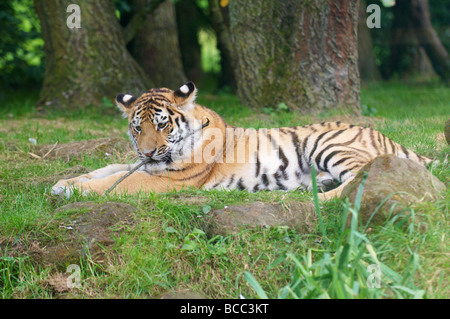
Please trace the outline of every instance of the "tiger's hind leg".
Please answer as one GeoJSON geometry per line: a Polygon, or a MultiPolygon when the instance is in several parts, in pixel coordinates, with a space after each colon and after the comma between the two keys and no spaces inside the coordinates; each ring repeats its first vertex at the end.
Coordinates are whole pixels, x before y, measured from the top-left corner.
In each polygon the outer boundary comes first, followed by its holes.
{"type": "Polygon", "coordinates": [[[342,181],[342,183],[337,187],[323,193],[318,194],[319,199],[325,200],[330,199],[337,197],[339,198],[345,186],[349,184],[354,178],[363,165],[364,164],[354,166],[350,169],[343,167],[340,169],[336,169],[329,173],[330,176],[334,178],[335,181],[342,181]]]}
{"type": "Polygon", "coordinates": [[[354,177],[350,179],[349,179],[337,187],[329,191],[323,193],[319,193],[317,197],[321,200],[325,200],[332,199],[337,197],[338,198],[340,197],[342,192],[346,185],[350,183],[353,179],[354,177]]]}
{"type": "Polygon", "coordinates": [[[322,172],[318,174],[316,178],[318,190],[321,191],[325,192],[332,189],[337,187],[339,184],[331,174],[327,172],[322,172]]]}

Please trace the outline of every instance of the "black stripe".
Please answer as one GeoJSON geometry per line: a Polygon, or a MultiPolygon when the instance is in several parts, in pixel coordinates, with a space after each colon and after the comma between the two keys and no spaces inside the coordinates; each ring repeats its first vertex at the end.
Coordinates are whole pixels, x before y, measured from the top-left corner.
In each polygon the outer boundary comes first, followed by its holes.
{"type": "Polygon", "coordinates": [[[281,180],[281,176],[279,172],[277,172],[274,174],[273,175],[276,181],[276,183],[278,187],[278,189],[285,190],[287,190],[286,186],[282,184],[281,180]]]}
{"type": "Polygon", "coordinates": [[[339,181],[342,182],[342,176],[347,173],[350,172],[351,169],[346,169],[342,171],[341,172],[339,175],[339,181]]]}
{"type": "Polygon", "coordinates": [[[177,181],[184,181],[194,179],[202,175],[206,174],[210,171],[211,171],[214,166],[214,165],[209,164],[205,169],[200,172],[197,173],[193,175],[182,178],[177,178],[171,177],[172,180],[177,181]]]}
{"type": "Polygon", "coordinates": [[[297,135],[293,130],[291,133],[291,134],[294,146],[296,150],[297,156],[297,160],[299,167],[302,172],[304,172],[302,157],[302,155],[300,151],[301,146],[297,135]]]}
{"type": "Polygon", "coordinates": [[[304,154],[306,153],[306,149],[308,140],[311,135],[309,135],[303,140],[302,149],[302,153],[304,154]]]}
{"type": "Polygon", "coordinates": [[[259,158],[259,134],[257,134],[257,143],[256,160],[257,160],[256,163],[256,170],[255,177],[258,177],[260,173],[260,168],[261,164],[259,158]]]}
{"type": "Polygon", "coordinates": [[[369,131],[370,140],[372,145],[375,149],[378,156],[380,154],[379,150],[375,142],[374,134],[374,130],[370,128],[369,131]]]}
{"type": "Polygon", "coordinates": [[[388,140],[392,148],[392,154],[397,154],[397,148],[395,146],[394,142],[390,139],[388,137],[388,140]]]}
{"type": "Polygon", "coordinates": [[[402,145],[400,145],[400,146],[402,150],[406,156],[406,158],[409,158],[409,153],[408,149],[407,149],[402,145]]]}
{"type": "Polygon", "coordinates": [[[323,168],[324,171],[328,171],[328,163],[332,158],[333,157],[339,153],[343,152],[341,151],[334,151],[332,152],[326,157],[324,161],[323,168]]]}
{"type": "Polygon", "coordinates": [[[325,143],[339,135],[344,132],[348,130],[346,129],[342,129],[344,130],[340,130],[335,133],[324,141],[324,143],[325,143]]]}
{"type": "Polygon", "coordinates": [[[314,146],[312,150],[309,154],[309,158],[311,159],[313,157],[314,153],[316,150],[318,146],[319,141],[328,133],[330,133],[330,131],[326,131],[328,132],[325,132],[318,136],[318,137],[315,141],[314,146]]]}
{"type": "Polygon", "coordinates": [[[235,177],[234,173],[231,177],[231,178],[228,184],[227,183],[227,187],[230,187],[234,181],[235,177]]]}
{"type": "Polygon", "coordinates": [[[243,183],[243,179],[241,178],[240,178],[237,184],[238,185],[236,185],[239,190],[245,190],[246,188],[243,183]]]}
{"type": "Polygon", "coordinates": [[[281,170],[285,179],[288,179],[287,172],[286,174],[286,169],[289,164],[289,161],[282,150],[281,146],[279,149],[280,155],[280,157],[283,163],[284,164],[280,165],[279,170],[281,170]]]}
{"type": "Polygon", "coordinates": [[[265,186],[268,186],[269,185],[269,181],[267,175],[268,174],[262,174],[261,177],[262,177],[262,181],[265,186]]]}
{"type": "Polygon", "coordinates": [[[388,152],[386,141],[386,139],[385,135],[380,133],[382,137],[383,141],[383,143],[382,143],[384,147],[384,153],[387,154],[388,152]]]}
{"type": "Polygon", "coordinates": [[[324,170],[326,169],[322,168],[321,168],[320,164],[321,158],[324,153],[325,152],[330,148],[331,148],[337,145],[335,144],[331,144],[322,149],[316,157],[315,159],[316,165],[319,169],[324,170]]]}
{"type": "Polygon", "coordinates": [[[352,159],[355,157],[346,157],[342,158],[333,164],[332,167],[334,167],[341,164],[346,161],[350,159],[352,159]]]}

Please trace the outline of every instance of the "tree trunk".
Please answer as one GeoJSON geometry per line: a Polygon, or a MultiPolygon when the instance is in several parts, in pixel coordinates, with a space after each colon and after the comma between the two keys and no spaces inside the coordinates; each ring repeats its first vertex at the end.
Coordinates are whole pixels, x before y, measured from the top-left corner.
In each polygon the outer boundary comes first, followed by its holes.
{"type": "Polygon", "coordinates": [[[187,77],[190,80],[197,83],[202,79],[204,74],[202,69],[201,58],[201,48],[198,40],[199,22],[202,23],[203,17],[194,0],[182,0],[176,2],[176,16],[178,28],[178,36],[184,70],[187,77]]]}
{"type": "MultiPolygon", "coordinates": [[[[174,89],[186,82],[186,77],[184,73],[180,50],[179,46],[174,4],[171,0],[166,0],[150,15],[148,15],[143,26],[134,39],[133,44],[133,55],[149,77],[150,76],[156,87],[165,87],[174,89]]],[[[134,7],[136,11],[143,10],[146,4],[149,0],[134,0],[134,7]]]]}
{"type": "Polygon", "coordinates": [[[366,13],[367,6],[365,0],[361,0],[360,5],[359,11],[358,34],[358,61],[359,71],[361,82],[368,82],[377,81],[381,79],[381,75],[377,65],[376,64],[376,60],[374,52],[372,37],[370,31],[370,30],[367,26],[367,11],[366,13]]]}
{"type": "Polygon", "coordinates": [[[233,46],[229,29],[229,17],[228,6],[222,8],[219,4],[220,0],[209,0],[209,6],[211,23],[217,36],[218,44],[218,48],[221,54],[221,75],[219,81],[219,87],[223,87],[227,85],[236,93],[237,87],[234,72],[235,67],[234,64],[235,59],[233,46]]]}
{"type": "Polygon", "coordinates": [[[238,93],[243,103],[259,108],[276,106],[280,102],[286,103],[289,107],[309,112],[335,108],[347,108],[359,113],[359,80],[357,48],[358,1],[330,0],[288,0],[282,1],[260,0],[230,0],[230,26],[236,59],[236,77],[238,85],[238,93]]]}
{"type": "Polygon", "coordinates": [[[444,82],[450,82],[450,59],[448,54],[437,35],[431,23],[431,21],[428,0],[411,0],[411,9],[412,15],[411,15],[414,26],[416,30],[417,39],[429,57],[434,69],[444,82]]]}
{"type": "Polygon", "coordinates": [[[425,52],[421,46],[417,38],[417,30],[411,18],[412,12],[411,0],[401,0],[396,3],[393,9],[394,18],[393,22],[391,42],[391,47],[390,66],[388,70],[388,77],[392,77],[394,74],[399,76],[402,79],[409,79],[418,75],[422,78],[431,77],[435,76],[432,65],[425,52]]]}
{"type": "Polygon", "coordinates": [[[35,0],[35,8],[40,19],[43,37],[45,42],[44,48],[46,56],[46,68],[43,86],[38,104],[48,109],[54,108],[63,109],[82,107],[91,104],[96,105],[101,104],[104,97],[113,100],[117,93],[124,92],[138,94],[152,86],[145,74],[126,49],[122,30],[116,17],[113,1],[39,0],[35,0]],[[70,29],[66,24],[67,19],[72,13],[66,13],[69,4],[79,4],[81,11],[81,28],[70,29]]]}

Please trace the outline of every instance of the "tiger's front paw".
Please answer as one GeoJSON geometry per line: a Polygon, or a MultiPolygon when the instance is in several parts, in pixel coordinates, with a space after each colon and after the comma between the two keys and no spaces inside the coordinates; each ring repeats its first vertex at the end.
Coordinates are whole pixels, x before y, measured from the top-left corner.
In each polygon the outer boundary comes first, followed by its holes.
{"type": "Polygon", "coordinates": [[[63,195],[67,198],[70,198],[74,193],[75,189],[78,189],[80,193],[82,193],[83,196],[88,194],[88,191],[82,189],[82,188],[79,182],[77,184],[72,180],[60,180],[52,187],[51,192],[52,195],[63,195]]]}

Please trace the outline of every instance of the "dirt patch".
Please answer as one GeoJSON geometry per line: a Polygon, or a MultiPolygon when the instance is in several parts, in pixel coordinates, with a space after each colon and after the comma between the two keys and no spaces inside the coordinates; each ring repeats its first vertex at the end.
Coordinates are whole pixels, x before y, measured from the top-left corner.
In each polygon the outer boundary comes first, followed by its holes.
{"type": "Polygon", "coordinates": [[[33,261],[46,266],[54,266],[62,269],[69,264],[73,263],[77,264],[81,258],[88,258],[101,265],[105,260],[109,247],[113,244],[115,239],[126,226],[134,224],[134,215],[136,208],[130,204],[110,202],[105,203],[85,202],[78,202],[63,206],[55,210],[55,220],[51,226],[52,234],[51,242],[37,240],[28,242],[22,238],[16,239],[4,239],[0,241],[0,251],[3,256],[14,257],[29,256],[33,261]]]}
{"type": "Polygon", "coordinates": [[[114,138],[105,138],[81,141],[63,144],[43,145],[34,145],[28,155],[38,159],[60,159],[65,162],[67,162],[74,158],[79,159],[83,155],[87,154],[101,156],[109,156],[117,154],[122,155],[133,151],[129,141],[125,139],[113,137],[114,138]]]}
{"type": "Polygon", "coordinates": [[[180,203],[191,205],[204,205],[212,201],[211,200],[211,199],[206,196],[195,195],[191,195],[183,194],[184,193],[178,194],[179,193],[175,194],[171,194],[169,199],[175,200],[180,203]]]}
{"type": "Polygon", "coordinates": [[[202,294],[197,292],[190,289],[174,289],[174,290],[165,294],[160,297],[160,299],[208,299],[202,294]]]}
{"type": "Polygon", "coordinates": [[[207,231],[210,236],[225,235],[238,232],[243,228],[252,228],[268,226],[287,226],[295,229],[302,233],[311,233],[314,229],[316,218],[314,206],[312,203],[304,203],[291,201],[282,204],[276,203],[266,203],[258,202],[241,205],[226,206],[224,209],[210,211],[211,221],[207,231]]]}
{"type": "Polygon", "coordinates": [[[70,289],[68,286],[67,282],[69,278],[68,274],[57,273],[52,276],[50,276],[47,280],[47,282],[56,292],[61,293],[68,291],[70,289]]]}

